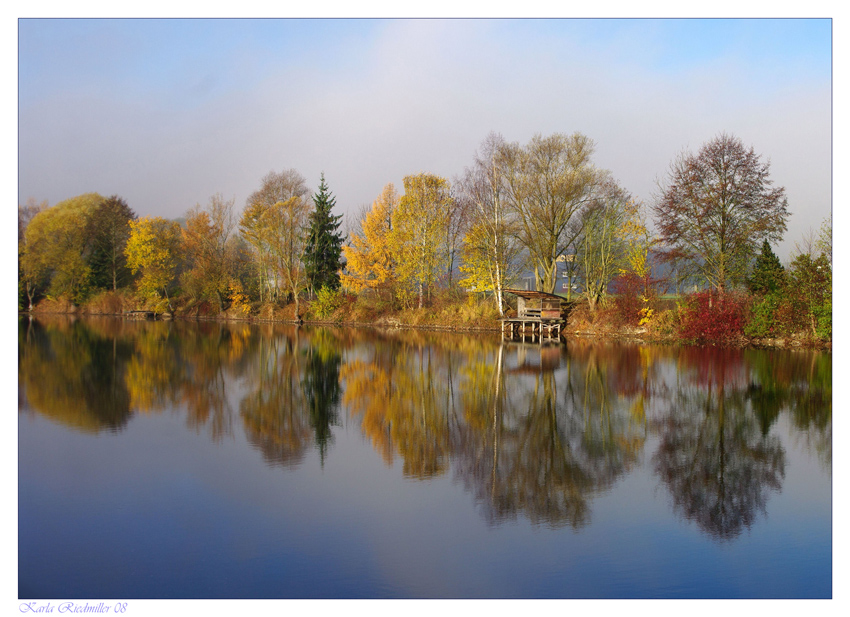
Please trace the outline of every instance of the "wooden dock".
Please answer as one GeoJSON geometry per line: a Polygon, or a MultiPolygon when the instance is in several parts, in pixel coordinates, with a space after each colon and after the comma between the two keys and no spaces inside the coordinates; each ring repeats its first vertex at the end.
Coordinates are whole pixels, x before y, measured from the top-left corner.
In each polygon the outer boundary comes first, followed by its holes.
{"type": "Polygon", "coordinates": [[[518,299],[517,317],[501,319],[502,340],[545,341],[560,340],[561,330],[565,322],[563,309],[564,301],[560,296],[537,291],[505,289],[504,292],[516,295],[518,299]]]}
{"type": "Polygon", "coordinates": [[[123,315],[129,319],[156,320],[156,314],[154,311],[140,310],[130,310],[124,311],[123,315]]]}

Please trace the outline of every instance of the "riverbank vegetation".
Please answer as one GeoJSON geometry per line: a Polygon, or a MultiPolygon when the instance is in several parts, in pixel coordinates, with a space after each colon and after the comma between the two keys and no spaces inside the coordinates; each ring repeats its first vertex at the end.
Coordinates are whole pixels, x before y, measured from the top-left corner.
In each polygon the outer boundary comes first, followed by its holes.
{"type": "Polygon", "coordinates": [[[783,237],[789,212],[783,187],[773,187],[767,163],[733,136],[719,135],[694,155],[686,153],[674,161],[653,205],[639,202],[612,175],[593,164],[593,141],[580,133],[533,137],[527,144],[511,143],[490,133],[463,174],[453,180],[422,172],[404,177],[402,194],[387,183],[372,205],[347,220],[333,213],[336,203],[323,175],[312,199],[305,179],[294,169],[268,173],[240,211],[233,200],[215,194],[206,205],[194,205],[181,220],[138,216],[121,197],[87,193],[52,205],[30,203],[19,207],[19,310],[107,315],[141,311],[173,317],[245,319],[272,321],[320,321],[443,328],[494,328],[516,308],[508,289],[525,286],[562,296],[568,309],[567,333],[643,336],[699,344],[739,345],[755,341],[821,345],[831,343],[832,284],[831,219],[801,241],[784,266],[771,249],[783,237]]]}

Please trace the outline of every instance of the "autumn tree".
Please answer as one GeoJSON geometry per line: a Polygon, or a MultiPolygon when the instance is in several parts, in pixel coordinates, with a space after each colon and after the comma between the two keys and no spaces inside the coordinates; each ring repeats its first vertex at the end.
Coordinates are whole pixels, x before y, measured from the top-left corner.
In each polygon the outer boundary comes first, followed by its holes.
{"type": "Polygon", "coordinates": [[[658,240],[651,231],[646,216],[646,209],[643,203],[634,199],[629,199],[624,205],[624,220],[622,228],[622,234],[625,241],[625,263],[620,273],[632,275],[641,281],[645,299],[649,296],[652,283],[657,281],[652,281],[652,252],[658,244],[658,240]]]}
{"type": "Polygon", "coordinates": [[[188,268],[182,276],[183,286],[197,298],[209,298],[214,300],[219,311],[224,310],[226,302],[234,285],[236,257],[232,234],[235,223],[233,212],[234,199],[226,200],[218,194],[211,197],[206,209],[197,204],[188,214],[185,229],[183,229],[183,249],[188,268]]]}
{"type": "Polygon", "coordinates": [[[769,163],[762,161],[752,148],[746,149],[741,140],[730,135],[722,134],[703,146],[697,155],[683,154],[671,166],[667,180],[653,209],[661,238],[664,243],[690,262],[693,271],[721,293],[729,287],[743,281],[755,250],[763,241],[778,242],[785,230],[788,213],[784,187],[773,188],[769,173],[769,163]]]}
{"type": "Polygon", "coordinates": [[[505,171],[502,150],[506,145],[501,135],[490,133],[476,154],[472,166],[466,169],[459,188],[460,198],[469,204],[469,224],[462,246],[463,264],[460,268],[465,277],[460,284],[474,290],[492,290],[500,315],[504,316],[505,301],[503,291],[516,274],[520,247],[513,234],[512,221],[506,198],[504,180],[505,171]]]}
{"type": "Polygon", "coordinates": [[[279,259],[280,247],[283,238],[289,235],[288,230],[275,227],[275,223],[282,223],[285,218],[281,216],[282,205],[297,197],[300,203],[304,202],[309,192],[304,177],[293,168],[279,172],[269,172],[262,180],[261,188],[248,197],[239,225],[242,236],[252,249],[253,261],[260,291],[260,300],[274,300],[279,295],[282,282],[279,259]]]}
{"type": "Polygon", "coordinates": [[[299,298],[301,292],[308,282],[304,260],[306,244],[305,230],[310,212],[308,202],[297,196],[289,199],[285,202],[279,202],[269,213],[269,223],[275,242],[273,246],[273,253],[278,270],[295,304],[296,317],[300,320],[300,305],[299,298]]]}
{"type": "Polygon", "coordinates": [[[296,317],[300,318],[300,295],[307,283],[303,260],[305,245],[305,229],[310,211],[307,203],[298,193],[284,200],[270,204],[258,201],[249,204],[244,213],[240,225],[243,233],[251,245],[257,248],[258,253],[264,255],[262,261],[263,275],[276,292],[280,288],[286,291],[295,304],[296,317]]]}
{"type": "Polygon", "coordinates": [[[397,259],[397,270],[400,281],[416,294],[419,308],[423,307],[427,298],[429,299],[444,264],[446,256],[445,247],[449,210],[451,206],[450,185],[446,179],[432,174],[421,173],[404,177],[404,193],[394,214],[391,240],[397,259]]]}
{"type": "Polygon", "coordinates": [[[367,289],[374,290],[377,294],[391,301],[394,290],[396,277],[396,259],[391,247],[390,238],[393,229],[392,220],[399,203],[399,196],[393,184],[389,183],[384,188],[381,194],[373,203],[372,208],[363,215],[359,232],[352,232],[349,237],[349,244],[342,246],[342,253],[346,261],[346,268],[341,277],[342,286],[357,292],[367,289]]]}
{"type": "Polygon", "coordinates": [[[130,222],[130,233],[125,250],[128,266],[133,274],[142,273],[137,282],[138,293],[154,301],[155,310],[160,310],[166,306],[169,311],[173,311],[169,295],[169,290],[174,282],[181,244],[181,228],[177,222],[158,217],[145,217],[130,222]]]}
{"type": "Polygon", "coordinates": [[[125,247],[130,233],[129,222],[137,217],[122,197],[114,195],[102,201],[92,214],[90,234],[91,234],[91,255],[89,261],[91,268],[93,286],[100,288],[110,288],[114,291],[129,282],[129,270],[126,265],[125,247]]]}
{"type": "Polygon", "coordinates": [[[448,206],[446,222],[446,271],[447,287],[452,288],[454,281],[454,272],[458,257],[462,251],[463,239],[470,228],[473,204],[464,194],[457,191],[457,187],[450,185],[448,206]]]}
{"type": "Polygon", "coordinates": [[[329,191],[322,173],[318,192],[313,196],[314,208],[310,215],[304,258],[306,273],[311,289],[316,291],[324,287],[335,291],[340,285],[339,272],[342,266],[341,259],[343,236],[338,232],[342,215],[332,215],[331,211],[335,204],[335,199],[329,191]]]}
{"type": "Polygon", "coordinates": [[[28,311],[33,309],[36,295],[43,291],[47,283],[46,273],[40,255],[44,247],[28,246],[26,231],[33,218],[41,212],[48,208],[48,202],[36,203],[34,199],[30,198],[25,205],[18,208],[18,264],[19,286],[19,303],[21,307],[25,297],[28,311]]]}
{"type": "Polygon", "coordinates": [[[91,254],[91,227],[95,212],[104,199],[98,193],[87,193],[58,203],[54,206],[40,212],[33,217],[25,231],[26,250],[24,257],[24,267],[30,271],[36,279],[49,280],[49,292],[56,296],[65,296],[75,303],[85,298],[91,287],[91,267],[89,261],[91,254]]]}
{"type": "Polygon", "coordinates": [[[585,284],[585,292],[591,311],[595,310],[598,304],[606,294],[609,283],[626,265],[627,245],[624,231],[628,215],[627,208],[632,200],[630,195],[609,177],[601,183],[587,209],[582,215],[583,223],[578,252],[585,284]]]}
{"type": "Polygon", "coordinates": [[[25,242],[25,233],[28,226],[32,219],[41,212],[47,210],[49,205],[46,200],[38,204],[35,199],[31,197],[27,199],[26,205],[18,205],[18,242],[21,243],[25,242]]]}
{"type": "Polygon", "coordinates": [[[533,268],[537,290],[555,293],[558,258],[565,255],[581,232],[581,226],[575,224],[577,217],[591,199],[599,175],[591,161],[594,146],[592,140],[579,133],[568,135],[557,133],[547,137],[537,135],[524,147],[515,142],[502,147],[505,170],[505,196],[516,222],[516,237],[528,251],[533,268]]]}

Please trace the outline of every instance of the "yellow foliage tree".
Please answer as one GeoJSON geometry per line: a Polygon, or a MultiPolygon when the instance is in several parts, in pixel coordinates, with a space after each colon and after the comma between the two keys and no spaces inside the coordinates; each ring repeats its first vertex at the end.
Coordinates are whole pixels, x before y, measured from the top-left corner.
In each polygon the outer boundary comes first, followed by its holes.
{"type": "Polygon", "coordinates": [[[266,281],[271,295],[276,294],[283,285],[295,301],[296,315],[300,316],[299,296],[306,282],[303,261],[305,241],[304,232],[309,216],[309,207],[306,201],[298,194],[284,200],[268,203],[258,200],[250,202],[243,213],[240,226],[243,237],[255,248],[262,279],[266,281]]]}
{"type": "Polygon", "coordinates": [[[658,242],[647,227],[645,210],[642,203],[634,200],[630,200],[625,204],[624,211],[625,216],[620,233],[625,240],[625,260],[626,268],[620,270],[624,273],[630,271],[643,281],[644,287],[644,297],[648,295],[651,270],[649,255],[651,250],[658,242]]]}
{"type": "Polygon", "coordinates": [[[411,290],[416,289],[419,308],[423,308],[426,294],[429,298],[441,267],[446,261],[446,242],[448,235],[448,225],[452,204],[449,181],[436,175],[421,173],[404,177],[404,193],[392,217],[392,230],[390,236],[392,251],[397,257],[397,278],[411,290]]]}
{"type": "Polygon", "coordinates": [[[396,277],[396,262],[390,239],[392,228],[392,218],[399,202],[399,196],[391,182],[384,187],[381,194],[373,203],[372,208],[364,217],[362,223],[362,234],[352,233],[349,245],[341,247],[347,263],[341,278],[342,285],[357,293],[365,289],[371,289],[390,298],[394,290],[396,277]]]}
{"type": "Polygon", "coordinates": [[[55,296],[66,296],[76,303],[85,298],[91,288],[91,267],[88,261],[91,250],[90,243],[92,223],[96,211],[104,198],[96,193],[87,193],[58,203],[53,207],[43,209],[32,218],[25,231],[26,249],[23,256],[23,266],[33,274],[33,280],[44,279],[49,280],[49,292],[55,296]]]}
{"type": "Polygon", "coordinates": [[[155,310],[161,310],[163,302],[172,311],[168,290],[174,279],[181,239],[181,230],[178,223],[159,217],[145,217],[130,222],[130,235],[125,250],[128,266],[134,275],[141,270],[141,276],[137,283],[138,293],[156,301],[155,310]]]}
{"type": "Polygon", "coordinates": [[[183,289],[189,291],[196,299],[207,298],[214,300],[219,311],[223,310],[228,297],[229,289],[235,279],[234,273],[236,260],[235,247],[231,234],[234,224],[232,211],[234,200],[226,200],[217,194],[211,198],[206,208],[197,205],[189,211],[185,229],[183,229],[183,250],[187,268],[181,278],[183,289]]]}

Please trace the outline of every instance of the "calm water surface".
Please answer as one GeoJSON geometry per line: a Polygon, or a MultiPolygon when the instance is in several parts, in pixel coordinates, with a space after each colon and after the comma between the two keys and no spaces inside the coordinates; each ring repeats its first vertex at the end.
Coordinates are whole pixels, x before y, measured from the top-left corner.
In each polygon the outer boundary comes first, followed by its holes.
{"type": "Polygon", "coordinates": [[[546,348],[499,343],[498,337],[271,325],[54,320],[19,323],[19,593],[22,598],[820,598],[832,596],[831,441],[831,355],[813,352],[699,349],[582,341],[546,348]]]}

